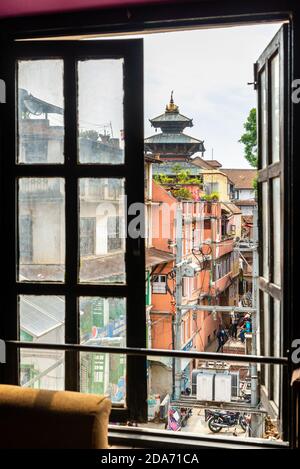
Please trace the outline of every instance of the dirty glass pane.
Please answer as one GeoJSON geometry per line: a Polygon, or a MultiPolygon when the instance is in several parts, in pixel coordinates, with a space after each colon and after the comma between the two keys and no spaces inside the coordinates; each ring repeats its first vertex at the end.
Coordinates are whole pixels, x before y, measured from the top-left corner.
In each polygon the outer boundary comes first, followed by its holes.
{"type": "Polygon", "coordinates": [[[20,350],[20,385],[24,387],[28,387],[40,389],[55,390],[64,390],[64,351],[41,349],[23,349],[20,350]]]}
{"type": "Polygon", "coordinates": [[[120,298],[86,297],[80,297],[80,344],[91,345],[108,346],[110,345],[115,347],[120,346],[126,346],[126,302],[125,298],[120,298]]]}
{"type": "Polygon", "coordinates": [[[19,335],[21,341],[37,342],[63,344],[65,341],[65,304],[64,297],[59,296],[39,295],[21,295],[19,298],[19,335]]]}
{"type": "Polygon", "coordinates": [[[121,354],[96,353],[92,352],[82,352],[80,355],[80,391],[85,393],[104,394],[108,395],[113,403],[118,404],[124,404],[126,395],[126,383],[125,379],[126,373],[126,359],[125,355],[121,354]]]}
{"type": "Polygon", "coordinates": [[[267,133],[267,108],[266,79],[266,75],[265,71],[262,71],[260,77],[260,93],[261,107],[260,111],[261,125],[261,167],[263,168],[267,166],[267,139],[266,141],[267,133]]]}
{"type": "Polygon", "coordinates": [[[269,203],[268,190],[268,182],[264,182],[262,185],[262,205],[263,209],[262,218],[262,232],[263,230],[262,238],[263,266],[263,276],[268,282],[269,278],[269,206],[268,201],[269,203]]]}
{"type": "Polygon", "coordinates": [[[271,96],[272,130],[272,163],[280,160],[280,106],[279,73],[279,53],[271,60],[271,96]]]}
{"type": "MultiPolygon", "coordinates": [[[[34,343],[48,343],[63,344],[65,341],[65,302],[64,297],[59,296],[39,295],[20,295],[19,300],[19,336],[20,340],[34,343]]],[[[56,390],[64,390],[64,352],[56,350],[36,349],[21,349],[20,354],[20,382],[21,386],[43,389],[56,390]]]]}
{"type": "MultiPolygon", "coordinates": [[[[262,354],[269,357],[271,353],[270,342],[272,340],[272,336],[270,316],[270,297],[268,293],[263,293],[263,340],[263,352],[262,354]]],[[[269,387],[270,373],[270,365],[263,364],[262,368],[264,372],[264,384],[268,390],[269,387]]]]}
{"type": "MultiPolygon", "coordinates": [[[[282,329],[281,324],[281,306],[280,301],[274,299],[274,310],[273,315],[274,313],[274,355],[278,357],[281,356],[281,340],[282,336],[281,333],[282,329]]],[[[281,370],[279,365],[274,365],[273,370],[274,381],[273,394],[273,399],[276,405],[279,406],[280,398],[280,376],[281,370]]]]}
{"type": "Polygon", "coordinates": [[[65,196],[64,179],[58,178],[20,178],[18,182],[18,281],[57,282],[63,282],[65,269],[65,196]]]}
{"type": "Polygon", "coordinates": [[[63,163],[64,159],[64,119],[63,76],[63,61],[55,59],[45,60],[23,60],[18,62],[18,155],[17,159],[18,163],[33,164],[52,164],[63,163]]]}
{"type": "Polygon", "coordinates": [[[78,62],[78,108],[79,122],[78,126],[79,138],[79,163],[120,164],[124,163],[124,132],[123,109],[123,59],[102,59],[100,60],[86,60],[78,62]]]}
{"type": "Polygon", "coordinates": [[[281,253],[281,222],[280,185],[280,178],[278,177],[272,180],[273,194],[273,224],[275,228],[273,234],[273,271],[274,269],[273,277],[273,281],[276,285],[281,286],[281,265],[280,261],[281,253]]]}
{"type": "Polygon", "coordinates": [[[80,281],[86,283],[125,283],[125,216],[124,179],[108,178],[82,178],[79,183],[80,205],[80,281]]]}

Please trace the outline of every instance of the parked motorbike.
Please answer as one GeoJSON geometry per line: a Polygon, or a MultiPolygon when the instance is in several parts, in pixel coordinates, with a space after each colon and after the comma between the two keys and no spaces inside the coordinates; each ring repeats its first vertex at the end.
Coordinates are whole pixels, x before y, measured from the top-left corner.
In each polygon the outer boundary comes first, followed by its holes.
{"type": "Polygon", "coordinates": [[[245,432],[249,423],[249,417],[246,415],[239,412],[234,411],[230,411],[216,410],[205,409],[205,420],[208,424],[209,429],[214,433],[220,432],[222,428],[228,428],[233,426],[240,425],[245,432]]]}

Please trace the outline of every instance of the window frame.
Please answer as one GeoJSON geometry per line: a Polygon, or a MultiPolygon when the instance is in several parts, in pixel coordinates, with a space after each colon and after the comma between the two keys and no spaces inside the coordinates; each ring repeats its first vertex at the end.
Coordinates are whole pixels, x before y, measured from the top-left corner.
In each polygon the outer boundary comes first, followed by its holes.
{"type": "MultiPolygon", "coordinates": [[[[171,7],[158,4],[154,10],[151,6],[135,7],[125,9],[106,9],[90,12],[67,13],[59,15],[48,15],[9,19],[0,22],[2,27],[2,43],[17,38],[52,36],[61,36],[90,34],[135,32],[141,30],[171,30],[175,28],[208,27],[224,25],[239,25],[278,20],[290,20],[292,31],[290,56],[294,78],[300,77],[300,54],[296,52],[300,46],[300,24],[297,19],[298,7],[288,7],[286,2],[282,0],[262,6],[260,1],[249,1],[238,4],[229,2],[227,6],[220,0],[213,2],[199,2],[199,4],[182,2],[171,7]]],[[[285,266],[285,277],[284,288],[286,292],[284,306],[290,322],[287,332],[287,339],[290,345],[293,338],[297,338],[294,332],[300,329],[300,319],[296,310],[291,307],[296,299],[293,286],[295,277],[294,273],[298,258],[298,254],[293,248],[293,239],[297,236],[296,227],[293,223],[293,202],[297,194],[296,183],[297,167],[298,163],[291,150],[299,147],[300,110],[294,103],[289,110],[291,118],[290,137],[291,141],[288,156],[285,162],[285,173],[287,181],[284,207],[291,228],[286,238],[287,242],[286,250],[288,259],[294,259],[294,263],[285,266]]],[[[290,441],[293,445],[297,444],[295,433],[295,420],[291,426],[288,421],[285,432],[287,438],[291,435],[290,441]]],[[[225,441],[221,443],[215,439],[201,438],[204,447],[210,447],[210,443],[223,447],[227,445],[225,441]]],[[[151,436],[151,444],[168,444],[161,434],[151,436]]],[[[130,432],[123,429],[121,438],[114,436],[114,441],[124,442],[124,433],[126,442],[130,441],[130,432]]],[[[192,443],[193,447],[197,442],[190,437],[186,439],[186,444],[192,443]]],[[[289,367],[286,377],[288,386],[291,371],[289,367]]],[[[8,57],[9,45],[4,44],[4,49],[8,57]]],[[[253,442],[253,446],[261,446],[258,442],[253,442]]],[[[132,440],[136,446],[137,441],[135,436],[132,440]]],[[[178,444],[185,445],[181,439],[178,444]]],[[[7,345],[16,348],[13,343],[7,345]]],[[[146,445],[146,438],[141,445],[146,445]]],[[[228,437],[228,444],[230,448],[230,442],[228,437]]],[[[4,200],[7,198],[2,194],[4,200]]],[[[176,440],[175,435],[172,440],[176,440]]]]}
{"type": "MultiPolygon", "coordinates": [[[[6,177],[2,179],[2,204],[7,206],[4,210],[7,253],[5,253],[3,266],[7,266],[5,309],[18,312],[18,297],[23,294],[36,295],[56,295],[65,297],[65,344],[80,344],[79,323],[79,298],[85,296],[126,297],[126,333],[127,347],[146,347],[145,286],[143,280],[145,269],[145,249],[140,237],[136,239],[127,236],[125,241],[126,245],[125,260],[126,284],[88,284],[79,282],[79,178],[124,178],[127,201],[126,211],[132,203],[144,203],[143,116],[143,44],[141,39],[130,39],[123,41],[67,41],[18,42],[10,43],[8,56],[1,56],[1,68],[6,84],[6,120],[2,122],[5,139],[1,140],[7,158],[3,161],[6,177]],[[65,179],[65,216],[66,221],[65,244],[66,248],[65,263],[65,283],[50,283],[18,282],[16,277],[17,251],[15,241],[18,231],[18,219],[16,212],[18,193],[16,181],[22,177],[61,177],[65,179]],[[63,83],[64,87],[64,119],[65,131],[63,164],[20,164],[16,162],[16,136],[17,82],[16,61],[30,59],[47,59],[58,58],[64,61],[63,83]],[[124,100],[125,162],[117,165],[79,163],[77,141],[77,60],[91,58],[99,59],[120,58],[124,59],[123,72],[124,100]],[[136,327],[140,328],[140,334],[136,335],[136,327]],[[138,308],[139,316],[134,314],[138,308]],[[140,179],[135,176],[141,174],[140,179]]],[[[147,407],[146,357],[127,356],[126,373],[127,379],[126,404],[123,408],[113,407],[111,421],[145,420],[147,415],[147,407]]],[[[80,386],[79,372],[80,368],[79,352],[65,350],[65,390],[78,391],[80,386]]],[[[14,349],[8,349],[7,362],[3,371],[3,381],[12,384],[19,384],[19,346],[14,349]]],[[[2,320],[3,339],[19,342],[18,314],[11,314],[7,320],[2,320]]],[[[127,214],[127,224],[133,219],[133,215],[127,214]]],[[[33,349],[37,344],[31,343],[33,349]]]]}
{"type": "MultiPolygon", "coordinates": [[[[260,345],[263,356],[268,349],[270,355],[274,355],[275,347],[274,326],[274,301],[280,301],[280,321],[279,326],[281,333],[280,341],[281,349],[280,355],[285,354],[289,347],[288,330],[290,326],[290,319],[285,315],[287,300],[287,285],[285,279],[287,275],[287,269],[284,249],[281,249],[280,260],[280,285],[275,284],[274,275],[274,229],[279,230],[281,245],[285,246],[287,242],[288,232],[282,228],[288,223],[289,210],[286,198],[282,196],[285,192],[288,183],[287,166],[284,162],[285,158],[289,153],[289,144],[287,140],[290,125],[289,108],[290,94],[288,85],[290,78],[287,64],[288,58],[288,49],[290,30],[289,26],[285,23],[259,58],[255,66],[255,80],[258,91],[258,174],[259,240],[259,273],[258,284],[260,301],[259,308],[261,323],[260,345]],[[280,109],[280,160],[272,163],[272,132],[273,128],[272,117],[272,77],[271,68],[272,61],[277,55],[280,59],[279,66],[279,73],[282,89],[279,95],[280,99],[279,105],[280,109]],[[280,213],[282,217],[280,227],[274,227],[274,213],[273,182],[277,177],[280,182],[280,213]],[[263,88],[266,96],[266,132],[265,136],[266,160],[263,167],[262,154],[262,148],[263,142],[261,133],[262,127],[262,96],[263,88]],[[268,279],[264,273],[264,256],[266,252],[264,245],[264,220],[265,212],[267,217],[267,253],[268,279]],[[268,321],[270,329],[270,334],[264,334],[265,317],[264,300],[265,295],[268,295],[268,321]],[[264,183],[267,190],[266,194],[267,200],[266,208],[263,199],[263,187],[264,183]],[[265,74],[264,87],[261,86],[261,73],[265,74]]],[[[267,379],[264,366],[261,371],[262,381],[270,400],[278,411],[280,418],[284,403],[287,398],[285,386],[279,385],[279,408],[274,401],[274,365],[269,365],[267,379]]],[[[283,370],[281,381],[288,378],[283,370]]]]}

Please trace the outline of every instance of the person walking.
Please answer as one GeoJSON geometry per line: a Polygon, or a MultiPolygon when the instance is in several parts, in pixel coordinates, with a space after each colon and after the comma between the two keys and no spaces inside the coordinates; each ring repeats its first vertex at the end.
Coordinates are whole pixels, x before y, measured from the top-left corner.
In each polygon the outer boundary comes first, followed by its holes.
{"type": "Polygon", "coordinates": [[[237,339],[237,334],[239,319],[237,316],[236,314],[233,320],[232,327],[232,337],[235,339],[237,339]]]}
{"type": "Polygon", "coordinates": [[[218,347],[216,351],[217,353],[222,349],[225,342],[225,331],[222,325],[219,325],[219,329],[217,333],[218,347]]]}

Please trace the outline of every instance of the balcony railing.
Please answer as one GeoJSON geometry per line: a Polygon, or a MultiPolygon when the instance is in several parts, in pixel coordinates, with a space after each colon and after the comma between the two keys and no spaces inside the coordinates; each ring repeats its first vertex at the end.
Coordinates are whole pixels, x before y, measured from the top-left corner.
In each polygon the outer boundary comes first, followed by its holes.
{"type": "Polygon", "coordinates": [[[62,182],[56,178],[22,178],[19,182],[19,189],[21,194],[28,193],[60,193],[63,191],[61,186],[62,182]]]}

